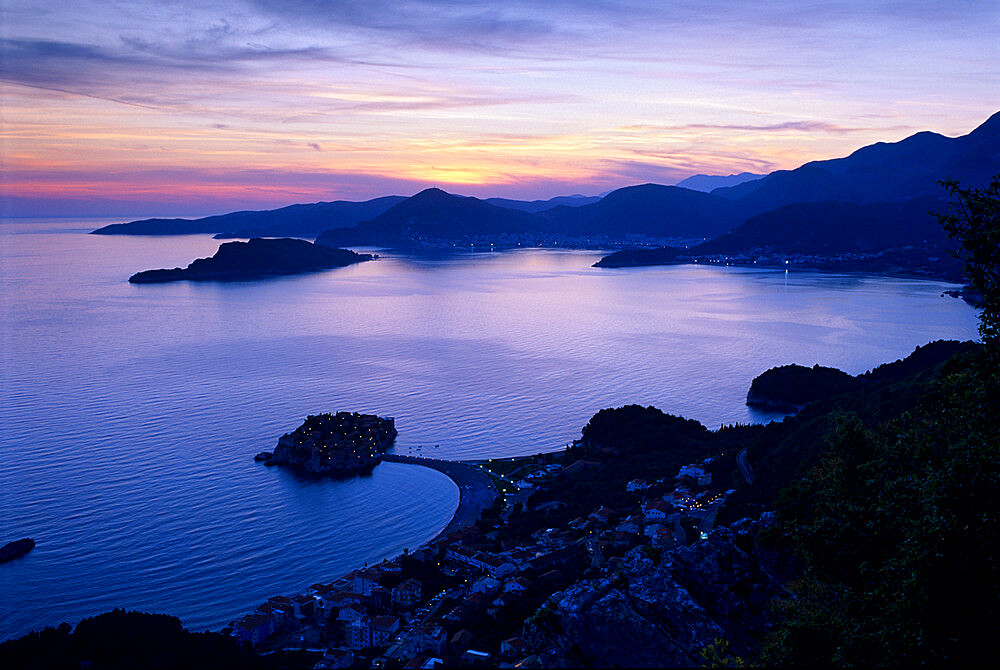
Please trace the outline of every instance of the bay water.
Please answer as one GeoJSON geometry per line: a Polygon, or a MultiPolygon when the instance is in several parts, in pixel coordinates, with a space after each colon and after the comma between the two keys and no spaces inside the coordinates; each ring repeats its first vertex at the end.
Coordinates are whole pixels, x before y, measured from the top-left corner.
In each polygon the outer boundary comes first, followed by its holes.
{"type": "Polygon", "coordinates": [[[343,481],[314,481],[251,460],[315,412],[357,411],[395,417],[399,435],[395,452],[451,459],[478,459],[554,451],[577,437],[590,416],[602,408],[637,403],[698,420],[709,426],[770,420],[743,404],[752,377],[775,365],[817,363],[857,373],[906,355],[929,340],[976,338],[976,311],[942,292],[955,286],[933,281],[725,267],[679,266],[607,270],[592,268],[600,253],[535,249],[424,259],[398,255],[328,272],[250,282],[129,285],[126,278],[138,270],[180,266],[213,253],[220,243],[207,236],[137,237],[86,235],[102,221],[25,221],[0,223],[0,542],[32,536],[39,546],[22,559],[0,566],[0,640],[119,607],[175,614],[191,629],[219,628],[272,595],[293,593],[426,542],[446,525],[458,503],[457,487],[436,471],[400,464],[382,464],[369,476],[343,481]]]}

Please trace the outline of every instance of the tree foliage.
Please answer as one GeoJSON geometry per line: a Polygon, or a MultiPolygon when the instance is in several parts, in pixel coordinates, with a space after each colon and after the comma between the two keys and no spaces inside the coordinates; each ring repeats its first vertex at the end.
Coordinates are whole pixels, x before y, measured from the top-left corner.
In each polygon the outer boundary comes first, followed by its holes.
{"type": "Polygon", "coordinates": [[[165,615],[117,610],[82,620],[74,629],[65,623],[57,628],[49,628],[0,644],[0,668],[57,668],[75,669],[88,666],[94,670],[120,670],[138,668],[247,669],[273,667],[269,663],[242,646],[233,638],[216,633],[192,633],[183,628],[179,619],[165,615]]]}
{"type": "Polygon", "coordinates": [[[987,344],[1000,342],[1000,173],[992,178],[988,187],[963,189],[957,180],[948,179],[941,182],[952,197],[950,211],[936,215],[940,223],[949,235],[962,245],[957,256],[964,261],[966,274],[972,287],[982,293],[984,302],[981,317],[980,333],[987,344]]]}
{"type": "Polygon", "coordinates": [[[969,281],[984,297],[980,331],[986,347],[960,353],[904,414],[871,428],[850,415],[841,415],[826,453],[807,475],[784,491],[777,506],[777,522],[761,540],[795,554],[799,567],[797,579],[789,585],[793,596],[777,605],[783,620],[765,645],[763,659],[768,664],[794,666],[844,666],[973,665],[992,655],[993,634],[1000,629],[1000,436],[995,415],[1000,403],[1000,358],[996,355],[1000,323],[1000,175],[986,188],[961,189],[956,181],[943,182],[953,197],[951,212],[938,217],[949,234],[959,242],[969,281]]]}
{"type": "Polygon", "coordinates": [[[779,606],[786,618],[766,647],[765,662],[778,665],[910,665],[972,662],[991,645],[991,632],[1000,629],[1000,436],[994,415],[1000,404],[1000,384],[995,359],[987,350],[979,350],[936,381],[912,410],[872,430],[850,416],[841,417],[829,450],[809,475],[785,491],[777,507],[778,519],[769,540],[798,556],[802,568],[799,580],[790,586],[795,596],[779,606]]]}

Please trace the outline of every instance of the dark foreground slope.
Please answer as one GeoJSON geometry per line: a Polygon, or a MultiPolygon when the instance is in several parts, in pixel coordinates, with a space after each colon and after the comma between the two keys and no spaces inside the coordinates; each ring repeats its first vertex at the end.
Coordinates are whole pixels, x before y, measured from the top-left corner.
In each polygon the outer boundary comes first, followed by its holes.
{"type": "Polygon", "coordinates": [[[994,414],[1000,403],[1000,382],[996,353],[981,352],[948,370],[897,420],[868,428],[851,418],[841,419],[817,465],[793,483],[776,506],[777,522],[765,546],[795,558],[799,567],[792,597],[780,604],[784,620],[764,646],[766,663],[803,667],[854,666],[976,665],[992,652],[992,641],[1000,621],[996,604],[1000,599],[1000,516],[1000,435],[994,414]]]}
{"type": "Polygon", "coordinates": [[[336,268],[373,259],[373,255],[356,253],[349,250],[331,248],[296,239],[255,239],[245,242],[233,242],[222,244],[214,256],[195,260],[186,268],[150,270],[137,273],[128,279],[130,283],[160,283],[185,280],[196,281],[243,281],[268,277],[303,273],[336,268]]]}
{"type": "Polygon", "coordinates": [[[770,605],[773,598],[787,596],[787,591],[769,571],[768,557],[753,550],[759,525],[748,522],[712,533],[707,539],[689,547],[680,547],[661,554],[640,546],[627,552],[614,579],[585,579],[552,596],[524,625],[524,639],[538,654],[542,667],[701,667],[707,663],[703,655],[717,640],[725,640],[730,653],[753,657],[758,647],[758,639],[764,636],[777,618],[770,605]]]}
{"type": "Polygon", "coordinates": [[[592,419],[579,446],[563,460],[584,459],[594,465],[585,472],[574,473],[561,488],[537,493],[531,504],[558,500],[567,507],[547,523],[575,517],[599,503],[625,511],[636,503],[625,492],[626,483],[639,476],[650,481],[678,464],[711,454],[712,488],[734,488],[707,537],[660,549],[645,539],[602,572],[593,570],[549,598],[524,624],[524,639],[546,667],[696,666],[728,659],[792,666],[917,664],[923,655],[936,664],[952,659],[967,662],[989,646],[989,629],[999,622],[995,609],[1000,573],[993,560],[1000,548],[1000,519],[992,512],[1000,507],[1000,434],[991,418],[1000,400],[995,361],[981,345],[943,342],[921,347],[909,357],[854,378],[852,390],[811,403],[799,415],[765,426],[732,426],[713,433],[650,408],[627,407],[603,411],[592,419]],[[756,475],[749,485],[737,466],[737,454],[745,454],[756,475]],[[764,508],[777,511],[757,519],[764,508]]]}
{"type": "MultiPolygon", "coordinates": [[[[854,560],[861,556],[881,562],[883,588],[901,603],[941,604],[920,594],[920,585],[890,578],[891,560],[906,553],[886,532],[875,548],[865,539],[880,532],[864,521],[870,513],[898,537],[928,548],[935,542],[930,526],[913,531],[914,513],[904,505],[889,505],[882,483],[865,472],[871,450],[856,451],[856,443],[841,444],[846,425],[849,435],[893,434],[897,426],[920,425],[900,436],[901,476],[894,476],[887,462],[877,475],[896,482],[912,500],[919,491],[937,490],[944,481],[956,488],[935,504],[954,507],[955,519],[948,522],[960,552],[940,547],[944,560],[970,566],[976,579],[994,579],[988,561],[973,558],[971,516],[993,506],[997,493],[985,487],[1000,477],[1000,455],[990,456],[999,432],[987,426],[990,390],[971,403],[951,398],[940,406],[950,417],[941,423],[927,408],[942,399],[941,388],[955,389],[981,374],[985,349],[974,343],[938,342],[918,348],[911,356],[855,377],[839,373],[827,397],[810,402],[797,416],[764,426],[732,426],[712,432],[693,422],[635,405],[600,411],[588,424],[580,441],[557,460],[566,466],[553,485],[540,488],[530,499],[531,508],[560,507],[539,521],[551,529],[577,525],[600,505],[612,510],[611,529],[636,510],[636,495],[657,506],[664,480],[671,483],[679,465],[711,457],[712,490],[734,489],[706,536],[688,534],[687,543],[660,543],[648,537],[633,541],[623,555],[614,551],[620,537],[594,529],[594,563],[565,588],[552,594],[524,624],[523,637],[544,667],[671,667],[762,660],[810,667],[824,664],[834,650],[823,638],[823,626],[831,626],[853,665],[885,664],[904,643],[892,621],[922,624],[974,646],[977,641],[919,609],[899,617],[876,611],[877,596],[871,596],[862,618],[827,620],[828,613],[841,606],[835,582],[817,610],[801,609],[800,603],[816,604],[814,594],[800,585],[815,557],[804,563],[796,542],[779,541],[796,533],[830,565],[849,571],[869,569],[854,560]],[[964,439],[950,429],[940,436],[940,448],[950,439],[964,447],[948,450],[957,470],[940,469],[942,454],[922,453],[918,447],[924,431],[951,422],[956,430],[967,417],[974,432],[964,439]],[[838,507],[838,497],[808,488],[791,504],[777,493],[805,480],[844,486],[851,505],[838,507]],[[962,497],[961,486],[975,479],[972,464],[983,460],[983,509],[962,497]],[[868,659],[860,654],[856,632],[865,629],[888,645],[868,659]],[[626,484],[638,478],[652,484],[648,492],[628,494],[626,484]],[[738,455],[744,455],[756,474],[751,485],[738,466],[738,455]],[[755,521],[763,509],[778,510],[778,522],[771,513],[755,521]],[[842,457],[853,461],[855,470],[840,466],[842,457]],[[824,541],[824,523],[837,541],[824,541]],[[804,626],[809,637],[795,637],[804,626]]],[[[960,620],[979,635],[998,619],[984,610],[989,594],[971,596],[978,623],[965,613],[960,620]]],[[[967,590],[974,577],[929,574],[915,558],[910,567],[924,576],[926,586],[938,580],[967,590]]],[[[942,647],[925,646],[932,658],[943,659],[942,647]]],[[[859,612],[838,610],[854,618],[859,612]]]]}
{"type": "Polygon", "coordinates": [[[192,633],[183,628],[179,619],[165,615],[114,610],[82,621],[73,629],[67,624],[33,633],[0,644],[0,667],[12,669],[41,668],[57,670],[87,668],[94,670],[122,670],[134,668],[174,668],[207,669],[267,668],[276,666],[241,646],[234,638],[217,633],[192,633]]]}

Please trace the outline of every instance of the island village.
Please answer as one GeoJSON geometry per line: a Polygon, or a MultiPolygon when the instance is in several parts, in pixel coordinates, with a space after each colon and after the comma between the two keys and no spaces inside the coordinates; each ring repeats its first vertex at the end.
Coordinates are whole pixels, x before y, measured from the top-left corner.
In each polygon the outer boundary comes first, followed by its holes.
{"type": "MultiPolygon", "coordinates": [[[[527,620],[544,615],[546,601],[581,577],[614,582],[628,553],[639,551],[656,560],[664,551],[706,540],[712,529],[717,511],[732,491],[713,486],[713,458],[688,464],[659,479],[634,478],[615,482],[615,491],[581,497],[574,494],[574,482],[583,486],[602,469],[601,457],[615,458],[616,449],[585,449],[577,441],[560,452],[529,457],[446,464],[476,472],[493,487],[480,499],[493,502],[462,528],[452,523],[438,537],[397,557],[355,571],[329,582],[316,582],[304,594],[276,595],[225,629],[260,654],[290,654],[295,663],[320,668],[377,667],[429,668],[438,667],[540,667],[540,661],[523,633],[527,620]]],[[[434,466],[446,462],[397,456],[398,461],[434,466]]],[[[461,506],[474,494],[460,484],[461,506]]]]}

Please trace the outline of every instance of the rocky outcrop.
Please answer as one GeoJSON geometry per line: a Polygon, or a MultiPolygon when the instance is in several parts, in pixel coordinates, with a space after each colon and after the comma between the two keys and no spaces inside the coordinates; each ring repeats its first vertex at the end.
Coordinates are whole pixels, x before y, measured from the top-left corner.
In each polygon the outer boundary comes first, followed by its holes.
{"type": "Polygon", "coordinates": [[[720,639],[727,640],[731,654],[747,656],[755,652],[755,643],[770,626],[769,601],[785,592],[777,580],[765,570],[755,551],[756,522],[742,521],[729,528],[716,529],[706,541],[664,553],[657,562],[642,547],[629,551],[617,573],[600,580],[582,581],[555,595],[525,623],[524,638],[546,667],[650,667],[702,665],[700,651],[720,639]]]}
{"type": "Polygon", "coordinates": [[[0,563],[5,563],[20,557],[31,551],[36,545],[34,540],[30,538],[24,538],[19,540],[13,541],[6,544],[0,548],[0,563]]]}

